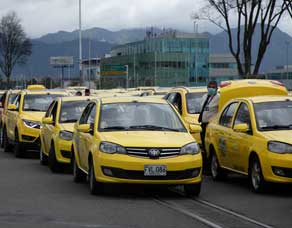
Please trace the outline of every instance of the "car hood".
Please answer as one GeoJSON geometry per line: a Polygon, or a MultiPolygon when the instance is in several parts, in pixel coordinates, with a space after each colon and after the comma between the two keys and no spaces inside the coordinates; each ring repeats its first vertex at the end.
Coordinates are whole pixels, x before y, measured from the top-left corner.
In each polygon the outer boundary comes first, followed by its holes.
{"type": "Polygon", "coordinates": [[[28,112],[23,112],[22,115],[22,119],[24,119],[34,121],[41,122],[43,117],[44,117],[45,113],[46,112],[30,112],[26,111],[28,112]]]}
{"type": "Polygon", "coordinates": [[[276,131],[271,131],[261,132],[262,134],[270,140],[284,142],[291,144],[292,144],[292,130],[278,130],[276,131]]]}
{"type": "Polygon", "coordinates": [[[74,131],[74,127],[75,123],[64,123],[60,124],[61,131],[62,130],[73,132],[74,131]]]}
{"type": "Polygon", "coordinates": [[[101,137],[103,141],[112,142],[121,145],[125,147],[164,147],[168,148],[175,147],[181,147],[185,145],[194,141],[193,137],[189,133],[179,132],[171,132],[149,131],[122,131],[120,132],[105,132],[101,133],[101,137]]]}

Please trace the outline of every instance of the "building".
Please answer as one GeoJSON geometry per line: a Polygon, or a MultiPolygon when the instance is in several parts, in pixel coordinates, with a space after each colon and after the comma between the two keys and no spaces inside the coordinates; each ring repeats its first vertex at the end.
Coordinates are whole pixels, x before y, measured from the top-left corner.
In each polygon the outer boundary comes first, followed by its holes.
{"type": "Polygon", "coordinates": [[[273,70],[267,73],[266,76],[267,79],[280,80],[287,80],[292,79],[292,65],[283,65],[281,66],[277,66],[276,69],[273,70]]]}
{"type": "Polygon", "coordinates": [[[149,30],[144,40],[114,47],[111,52],[110,57],[101,59],[101,65],[102,85],[108,84],[109,87],[115,87],[119,86],[124,87],[127,85],[126,80],[127,77],[129,87],[146,86],[172,86],[185,85],[190,86],[201,85],[205,85],[208,80],[209,73],[208,70],[209,46],[209,41],[207,35],[197,34],[179,34],[174,31],[166,31],[159,35],[155,34],[149,30]],[[123,69],[119,75],[116,70],[112,75],[106,71],[112,67],[118,65],[127,66],[128,72],[128,78],[125,73],[123,69]]]}
{"type": "Polygon", "coordinates": [[[231,54],[211,54],[209,57],[209,76],[210,80],[216,80],[217,82],[221,82],[221,81],[238,79],[239,77],[236,60],[235,59],[231,54]]]}

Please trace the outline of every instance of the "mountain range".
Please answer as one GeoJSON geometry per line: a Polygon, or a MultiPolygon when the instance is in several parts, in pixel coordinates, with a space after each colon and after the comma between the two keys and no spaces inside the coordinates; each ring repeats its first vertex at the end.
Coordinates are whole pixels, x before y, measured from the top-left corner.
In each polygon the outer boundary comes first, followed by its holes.
{"type": "MultiPolygon", "coordinates": [[[[52,56],[74,56],[74,68],[70,70],[70,74],[77,76],[78,74],[79,44],[79,32],[77,30],[70,32],[62,31],[48,34],[36,39],[32,40],[33,47],[32,54],[25,65],[16,67],[13,75],[45,76],[56,76],[60,74],[59,70],[52,67],[49,63],[49,58],[52,56]]],[[[124,29],[117,31],[111,31],[101,28],[93,28],[83,31],[83,59],[89,59],[89,45],[91,45],[91,57],[102,57],[107,53],[109,53],[111,48],[116,45],[132,42],[144,39],[147,30],[142,28],[128,29],[124,29]]],[[[266,72],[272,70],[277,66],[286,64],[287,54],[287,41],[290,42],[288,53],[292,57],[292,37],[279,29],[275,29],[270,45],[267,50],[266,54],[261,67],[261,72],[266,72]]],[[[230,53],[229,50],[227,40],[227,36],[225,32],[219,32],[221,33],[214,34],[208,33],[210,41],[210,53],[230,53]]],[[[255,42],[252,55],[254,61],[258,46],[258,42],[255,42]]],[[[260,30],[256,29],[254,39],[255,41],[259,40],[260,34],[260,30]]],[[[159,28],[154,28],[154,32],[157,33],[161,32],[159,28]]],[[[236,36],[236,31],[234,28],[231,33],[236,36]]],[[[292,62],[292,58],[290,58],[290,63],[292,62]]]]}

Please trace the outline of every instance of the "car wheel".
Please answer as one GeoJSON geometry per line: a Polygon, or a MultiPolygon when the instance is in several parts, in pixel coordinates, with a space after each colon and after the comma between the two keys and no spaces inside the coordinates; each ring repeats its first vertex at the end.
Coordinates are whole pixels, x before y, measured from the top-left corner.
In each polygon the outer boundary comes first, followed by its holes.
{"type": "Polygon", "coordinates": [[[86,177],[85,173],[81,170],[80,170],[78,166],[74,155],[72,153],[71,164],[72,162],[73,178],[74,182],[78,183],[83,182],[86,180],[86,177]]]}
{"type": "Polygon", "coordinates": [[[48,156],[43,153],[42,146],[40,146],[40,164],[43,165],[48,165],[48,156]]]}
{"type": "Polygon", "coordinates": [[[1,143],[0,144],[1,148],[4,148],[3,137],[4,127],[2,127],[1,130],[1,143]]]}
{"type": "Polygon", "coordinates": [[[90,193],[93,195],[98,195],[103,193],[104,187],[103,189],[103,184],[99,182],[96,181],[96,178],[94,170],[94,165],[92,159],[90,162],[88,175],[89,175],[88,177],[89,181],[90,193]]]}
{"type": "Polygon", "coordinates": [[[60,164],[57,160],[55,152],[54,144],[52,144],[50,150],[48,160],[49,166],[52,172],[55,173],[59,173],[63,171],[63,167],[62,164],[60,164]]]}
{"type": "Polygon", "coordinates": [[[6,128],[4,128],[3,131],[3,142],[4,152],[10,152],[12,151],[12,147],[8,140],[7,131],[6,133],[6,128]]]}
{"type": "Polygon", "coordinates": [[[199,184],[190,184],[184,185],[184,190],[186,195],[189,196],[199,196],[201,189],[201,183],[197,183],[199,184]]]}
{"type": "Polygon", "coordinates": [[[211,155],[211,173],[213,180],[223,180],[227,175],[227,171],[221,168],[216,154],[214,151],[211,155]]]}
{"type": "Polygon", "coordinates": [[[266,182],[264,179],[262,172],[261,166],[258,157],[254,157],[251,161],[250,163],[249,170],[249,176],[250,184],[252,191],[257,192],[255,193],[260,193],[264,192],[267,183],[266,182]]]}
{"type": "Polygon", "coordinates": [[[14,149],[14,153],[15,157],[20,158],[22,158],[23,157],[25,153],[25,149],[19,141],[19,136],[18,131],[15,131],[15,136],[14,149]]]}

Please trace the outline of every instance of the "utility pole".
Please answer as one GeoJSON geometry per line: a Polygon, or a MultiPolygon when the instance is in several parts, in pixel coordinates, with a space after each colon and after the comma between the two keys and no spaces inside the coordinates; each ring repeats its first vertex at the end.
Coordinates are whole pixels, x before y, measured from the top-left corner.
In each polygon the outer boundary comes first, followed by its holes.
{"type": "Polygon", "coordinates": [[[286,78],[288,81],[289,77],[289,47],[290,43],[291,42],[287,41],[285,43],[287,47],[286,48],[286,78]]]}
{"type": "Polygon", "coordinates": [[[154,76],[154,86],[156,86],[157,71],[157,54],[155,50],[154,55],[154,63],[155,65],[154,68],[155,66],[154,71],[155,69],[154,76]]]}
{"type": "Polygon", "coordinates": [[[129,87],[129,79],[128,81],[129,77],[129,69],[128,65],[125,65],[126,69],[126,89],[130,88],[129,87]]]}
{"type": "Polygon", "coordinates": [[[80,80],[80,84],[81,86],[83,82],[82,67],[82,25],[81,16],[82,18],[81,12],[82,14],[81,9],[81,0],[79,0],[79,72],[80,80]]]}

